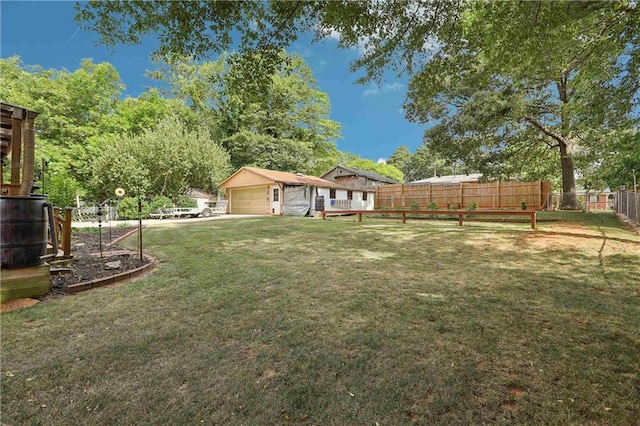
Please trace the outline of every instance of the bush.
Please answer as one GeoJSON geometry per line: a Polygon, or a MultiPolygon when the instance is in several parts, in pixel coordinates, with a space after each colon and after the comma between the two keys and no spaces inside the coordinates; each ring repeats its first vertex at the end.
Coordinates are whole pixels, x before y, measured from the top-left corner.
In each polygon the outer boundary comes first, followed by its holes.
{"type": "Polygon", "coordinates": [[[521,204],[522,211],[523,210],[527,210],[527,204],[524,200],[521,204]]]}
{"type": "Polygon", "coordinates": [[[172,208],[173,206],[173,201],[169,198],[165,196],[155,196],[149,204],[149,210],[152,214],[163,208],[172,208]]]}
{"type": "Polygon", "coordinates": [[[431,202],[428,206],[427,209],[432,210],[438,210],[438,207],[436,203],[435,202],[431,202]]]}
{"type": "Polygon", "coordinates": [[[76,205],[76,195],[80,190],[80,186],[77,181],[63,172],[53,174],[45,180],[45,185],[44,189],[49,201],[54,205],[60,207],[71,207],[76,205]]]}
{"type": "Polygon", "coordinates": [[[177,198],[175,203],[176,207],[185,208],[190,208],[197,207],[197,200],[191,197],[183,195],[182,195],[177,198]]]}
{"type": "Polygon", "coordinates": [[[474,201],[468,208],[469,211],[473,211],[477,210],[478,206],[476,202],[474,201]]]}
{"type": "MultiPolygon", "coordinates": [[[[138,218],[138,197],[124,197],[120,202],[117,209],[119,219],[128,220],[133,220],[138,218]]],[[[149,202],[142,198],[141,215],[142,218],[148,217],[149,213],[151,212],[149,202]]]]}
{"type": "Polygon", "coordinates": [[[415,201],[412,201],[410,204],[410,209],[413,210],[418,210],[420,209],[420,205],[415,201]]]}

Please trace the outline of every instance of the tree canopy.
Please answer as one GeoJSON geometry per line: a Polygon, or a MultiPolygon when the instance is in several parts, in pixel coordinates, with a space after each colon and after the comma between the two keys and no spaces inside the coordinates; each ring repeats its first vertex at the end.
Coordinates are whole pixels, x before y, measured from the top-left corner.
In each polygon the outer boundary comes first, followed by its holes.
{"type": "MultiPolygon", "coordinates": [[[[242,46],[244,55],[264,54],[265,70],[279,67],[278,49],[295,40],[301,32],[314,31],[317,38],[338,33],[341,47],[364,45],[364,53],[351,67],[365,70],[363,80],[380,78],[389,69],[413,75],[406,105],[408,119],[437,125],[425,135],[430,147],[451,160],[461,160],[489,174],[544,176],[555,170],[561,172],[566,207],[575,207],[575,167],[580,171],[598,163],[595,153],[609,151],[614,158],[632,151],[637,138],[640,67],[640,24],[638,4],[633,0],[568,2],[540,1],[503,2],[438,0],[397,2],[340,1],[314,1],[244,2],[231,4],[224,2],[91,2],[79,7],[77,18],[87,28],[97,31],[105,44],[138,43],[144,34],[158,34],[161,53],[204,55],[226,49],[235,42],[242,46]]],[[[609,161],[611,165],[629,165],[625,161],[609,161]]],[[[262,75],[253,64],[256,77],[262,75]]]]}
{"type": "MultiPolygon", "coordinates": [[[[248,84],[237,54],[224,54],[214,61],[198,63],[191,59],[173,57],[159,62],[160,67],[149,75],[169,84],[171,95],[183,100],[212,126],[216,137],[221,139],[231,155],[232,165],[236,168],[247,165],[311,174],[318,174],[335,164],[338,156],[335,141],[340,135],[340,125],[329,118],[330,108],[329,99],[325,92],[320,91],[309,67],[299,55],[289,55],[280,51],[281,63],[270,77],[270,83],[256,88],[248,84]]],[[[256,54],[254,60],[259,61],[263,58],[256,54]]]]}

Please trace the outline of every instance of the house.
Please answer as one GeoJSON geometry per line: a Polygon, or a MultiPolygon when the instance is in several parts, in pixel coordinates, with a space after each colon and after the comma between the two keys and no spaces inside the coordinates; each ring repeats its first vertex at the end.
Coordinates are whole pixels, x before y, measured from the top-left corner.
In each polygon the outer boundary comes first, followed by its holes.
{"type": "Polygon", "coordinates": [[[217,201],[216,197],[203,191],[204,190],[193,188],[189,188],[185,193],[186,196],[193,198],[196,202],[196,207],[203,211],[204,208],[211,207],[217,201]]]}
{"type": "Polygon", "coordinates": [[[317,177],[245,166],[238,170],[217,186],[224,193],[229,203],[229,214],[265,214],[295,216],[316,216],[320,211],[343,210],[347,209],[360,210],[373,210],[375,189],[361,190],[352,189],[317,177]]]}
{"type": "MultiPolygon", "coordinates": [[[[596,190],[592,189],[588,190],[584,189],[580,189],[576,190],[576,195],[579,205],[587,211],[587,212],[597,210],[613,210],[615,202],[615,193],[608,188],[603,189],[605,190],[596,190]]],[[[562,192],[557,192],[550,194],[549,206],[559,210],[562,197],[562,192]]]]}
{"type": "Polygon", "coordinates": [[[476,173],[472,174],[436,176],[430,178],[409,182],[411,184],[416,184],[429,183],[433,184],[444,183],[442,184],[451,183],[460,183],[479,182],[483,175],[480,173],[476,173]]]}
{"type": "Polygon", "coordinates": [[[374,188],[380,185],[394,184],[398,184],[399,182],[376,173],[351,167],[339,165],[324,174],[320,178],[331,181],[349,188],[359,189],[368,188],[374,188]]]}

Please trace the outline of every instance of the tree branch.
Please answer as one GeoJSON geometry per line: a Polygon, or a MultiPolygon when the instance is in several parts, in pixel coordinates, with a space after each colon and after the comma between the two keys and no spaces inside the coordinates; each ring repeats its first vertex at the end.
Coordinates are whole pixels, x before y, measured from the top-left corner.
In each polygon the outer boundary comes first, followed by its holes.
{"type": "Polygon", "coordinates": [[[536,119],[527,115],[522,118],[531,124],[535,127],[539,129],[541,132],[555,140],[560,144],[570,145],[570,141],[568,140],[560,134],[556,133],[537,121],[536,119]]]}

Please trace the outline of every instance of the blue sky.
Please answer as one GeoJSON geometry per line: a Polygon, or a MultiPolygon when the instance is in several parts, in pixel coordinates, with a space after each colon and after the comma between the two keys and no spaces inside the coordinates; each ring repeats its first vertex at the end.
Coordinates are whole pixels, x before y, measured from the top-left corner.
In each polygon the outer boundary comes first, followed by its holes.
{"type": "MultiPolygon", "coordinates": [[[[321,90],[328,93],[332,107],[331,118],[343,125],[342,138],[337,141],[338,148],[375,161],[390,156],[399,145],[407,145],[412,152],[420,145],[425,126],[409,123],[401,109],[407,91],[407,77],[399,78],[392,74],[379,86],[354,84],[357,75],[349,72],[349,64],[361,54],[358,49],[337,49],[335,39],[315,44],[310,43],[310,36],[304,36],[288,49],[301,54],[310,66],[321,90]]],[[[20,55],[25,65],[39,65],[45,68],[76,70],[83,58],[91,58],[96,62],[111,62],[116,68],[127,89],[125,94],[136,97],[147,88],[158,84],[145,78],[145,70],[154,68],[148,56],[158,45],[151,36],[138,46],[116,46],[112,54],[106,47],[94,45],[98,35],[81,30],[74,21],[74,2],[24,1],[9,1],[1,0],[0,5],[1,15],[0,56],[4,58],[15,55],[20,55]]]]}

